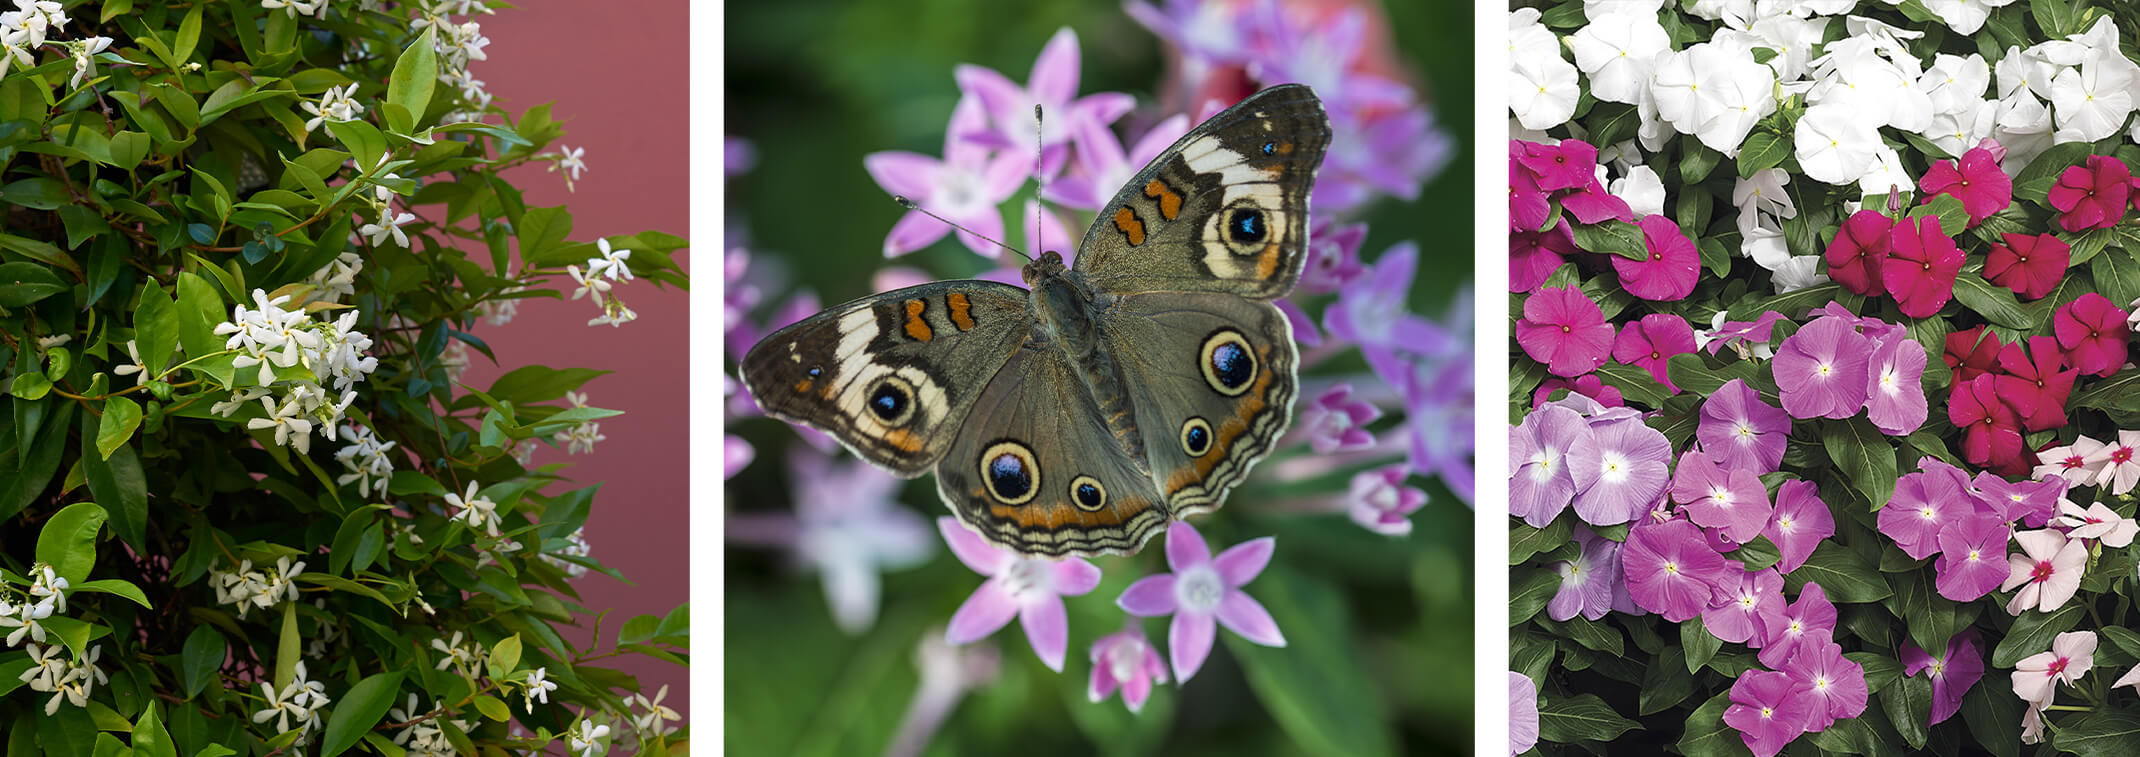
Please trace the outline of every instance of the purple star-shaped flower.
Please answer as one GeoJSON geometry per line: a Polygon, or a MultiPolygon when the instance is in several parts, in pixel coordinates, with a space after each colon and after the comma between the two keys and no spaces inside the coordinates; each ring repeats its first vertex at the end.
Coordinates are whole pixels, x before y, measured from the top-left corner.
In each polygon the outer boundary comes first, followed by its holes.
{"type": "Polygon", "coordinates": [[[1974,513],[1951,521],[1938,535],[1939,558],[1935,563],[1937,592],[1942,596],[1959,603],[1981,598],[2000,586],[2009,575],[2006,552],[2011,530],[2008,524],[1994,514],[1974,513]]]}
{"type": "Polygon", "coordinates": [[[1817,487],[1812,481],[1792,480],[1783,483],[1778,490],[1774,515],[1762,534],[1778,547],[1781,556],[1775,567],[1786,575],[1802,566],[1822,541],[1835,533],[1836,525],[1830,508],[1819,498],[1817,487]]]}
{"type": "Polygon", "coordinates": [[[1841,647],[1832,640],[1832,630],[1823,628],[1808,631],[1781,670],[1799,684],[1808,687],[1818,705],[1807,725],[1808,732],[1821,732],[1841,718],[1855,718],[1863,713],[1869,701],[1869,688],[1861,665],[1845,657],[1841,647]]]}
{"type": "Polygon", "coordinates": [[[1816,631],[1832,634],[1837,622],[1837,612],[1819,584],[1809,582],[1801,589],[1799,597],[1780,614],[1767,616],[1766,646],[1759,651],[1758,658],[1761,663],[1772,668],[1780,668],[1794,656],[1800,646],[1816,631]]]}
{"type": "Polygon", "coordinates": [[[994,69],[963,63],[953,71],[960,89],[979,101],[992,125],[962,124],[950,131],[951,136],[991,150],[1000,150],[1017,159],[1022,172],[1032,170],[1031,151],[1037,142],[1041,147],[1039,176],[1054,177],[1065,164],[1073,125],[1086,120],[1106,127],[1134,108],[1134,98],[1122,93],[1101,93],[1078,98],[1080,55],[1076,32],[1065,26],[1052,37],[1035,60],[1026,86],[1022,88],[994,69]],[[1037,123],[1033,113],[1036,105],[1044,109],[1044,121],[1037,123]]]}
{"type": "Polygon", "coordinates": [[[1952,637],[1943,655],[1936,657],[1906,641],[1900,653],[1906,675],[1914,676],[1925,671],[1932,677],[1933,699],[1927,725],[1936,725],[1955,715],[1963,698],[1983,676],[1985,668],[1979,633],[1972,626],[1952,637]]]}
{"type": "MultiPolygon", "coordinates": [[[[1000,249],[981,237],[1003,238],[1004,225],[1000,205],[1011,197],[1024,182],[1031,165],[1026,153],[1007,151],[1000,153],[959,137],[961,133],[984,128],[985,110],[978,98],[965,97],[954,110],[947,132],[943,159],[902,151],[886,151],[865,155],[865,168],[882,188],[973,232],[958,234],[961,244],[985,257],[996,258],[1000,249]]],[[[884,242],[885,257],[897,257],[928,246],[952,231],[950,226],[917,210],[909,210],[894,226],[884,242]]]]}
{"type": "Polygon", "coordinates": [[[1739,576],[1729,576],[1733,572],[1727,568],[1722,592],[1725,596],[1721,602],[1704,609],[1701,614],[1704,626],[1713,636],[1726,642],[1741,643],[1757,649],[1765,646],[1766,617],[1782,612],[1785,604],[1782,594],[1783,578],[1776,570],[1738,571],[1739,576]]]}
{"type": "Polygon", "coordinates": [[[1698,525],[1716,530],[1731,542],[1743,544],[1757,536],[1768,523],[1773,510],[1759,476],[1748,469],[1721,469],[1704,452],[1690,451],[1682,456],[1674,475],[1671,494],[1673,501],[1683,505],[1690,520],[1698,525]]]}
{"type": "Polygon", "coordinates": [[[1369,272],[1341,289],[1338,301],[1325,310],[1324,323],[1332,336],[1358,344],[1371,369],[1391,386],[1399,386],[1408,372],[1401,354],[1438,355],[1450,353],[1458,342],[1443,328],[1405,309],[1417,264],[1417,244],[1407,241],[1394,245],[1371,265],[1369,272]]]}
{"type": "Polygon", "coordinates": [[[1849,418],[1865,405],[1868,382],[1868,364],[1872,354],[1872,343],[1840,318],[1822,317],[1814,320],[1783,341],[1772,363],[1775,380],[1779,388],[1783,408],[1794,418],[1849,418]]]}
{"type": "Polygon", "coordinates": [[[1725,578],[1732,564],[1710,548],[1698,527],[1691,522],[1679,520],[1657,523],[1644,520],[1633,526],[1622,552],[1622,565],[1630,594],[1636,603],[1674,623],[1683,622],[1696,616],[1713,602],[1717,587],[1725,578]]]}
{"type": "Polygon", "coordinates": [[[1669,478],[1668,463],[1671,450],[1669,441],[1659,432],[1637,419],[1629,418],[1591,424],[1590,444],[1578,444],[1569,451],[1567,460],[1577,493],[1573,505],[1578,515],[1591,525],[1611,525],[1628,522],[1644,512],[1665,491],[1669,478]]]}
{"type": "Polygon", "coordinates": [[[1723,715],[1724,722],[1740,732],[1742,742],[1757,757],[1774,757],[1790,742],[1803,733],[1819,704],[1808,689],[1781,672],[1755,669],[1743,672],[1734,682],[1729,695],[1731,703],[1723,715]]]}
{"type": "Polygon", "coordinates": [[[1017,616],[1034,651],[1051,670],[1061,672],[1067,648],[1067,617],[1061,597],[1081,595],[1093,591],[1101,578],[1100,570],[1084,559],[1073,557],[1059,561],[1024,557],[991,544],[950,516],[938,518],[939,530],[956,558],[976,572],[990,577],[956,611],[946,630],[946,642],[959,645],[986,638],[1017,616]]]}
{"type": "Polygon", "coordinates": [[[1600,536],[1579,525],[1576,530],[1576,540],[1582,547],[1575,559],[1557,564],[1555,569],[1561,577],[1560,587],[1548,604],[1548,617],[1558,621],[1565,621],[1579,614],[1590,620],[1601,619],[1612,610],[1614,586],[1621,580],[1620,544],[1600,536]]]}
{"type": "Polygon", "coordinates": [[[1313,400],[1301,413],[1300,427],[1307,436],[1311,447],[1316,453],[1326,455],[1342,451],[1356,451],[1373,447],[1375,439],[1365,427],[1381,416],[1381,411],[1370,402],[1351,399],[1352,385],[1342,382],[1334,385],[1313,400]]]}
{"type": "Polygon", "coordinates": [[[2010,524],[2017,522],[2029,528],[2041,528],[2057,515],[2059,502],[2068,487],[2068,483],[2063,477],[2051,476],[2043,479],[2011,482],[1987,471],[1978,473],[1972,482],[1978,491],[1980,502],[1997,513],[2002,521],[2010,524]]]}
{"type": "Polygon", "coordinates": [[[1781,409],[1763,402],[1757,392],[1740,379],[1732,379],[1704,400],[1696,436],[1703,450],[1711,455],[1724,467],[1748,470],[1759,475],[1779,470],[1791,424],[1791,417],[1781,409]]]}
{"type": "Polygon", "coordinates": [[[1510,514],[1523,518],[1532,527],[1544,528],[1572,502],[1576,487],[1567,456],[1571,449],[1588,444],[1591,431],[1585,420],[1574,411],[1558,405],[1545,405],[1530,412],[1510,435],[1510,514]]]}
{"type": "Polygon", "coordinates": [[[1216,624],[1222,624],[1250,642],[1272,647],[1285,647],[1285,639],[1267,611],[1240,588],[1264,571],[1274,550],[1274,537],[1264,537],[1236,544],[1214,558],[1204,540],[1192,525],[1177,520],[1166,533],[1166,556],[1173,573],[1148,576],[1130,585],[1116,601],[1123,610],[1137,617],[1173,615],[1168,638],[1171,665],[1176,682],[1186,683],[1206,659],[1214,642],[1216,624]]]}
{"type": "Polygon", "coordinates": [[[1897,481],[1895,492],[1877,516],[1878,529],[1913,559],[1924,559],[1939,550],[1938,535],[1949,522],[1973,512],[1973,505],[1955,485],[1951,477],[1923,471],[1901,475],[1897,481]]]}
{"type": "Polygon", "coordinates": [[[1927,363],[1927,354],[1921,343],[1904,333],[1890,336],[1879,343],[1872,353],[1869,364],[1867,394],[1867,418],[1881,431],[1892,436],[1905,436],[1916,431],[1928,417],[1928,404],[1920,381],[1927,363]]]}

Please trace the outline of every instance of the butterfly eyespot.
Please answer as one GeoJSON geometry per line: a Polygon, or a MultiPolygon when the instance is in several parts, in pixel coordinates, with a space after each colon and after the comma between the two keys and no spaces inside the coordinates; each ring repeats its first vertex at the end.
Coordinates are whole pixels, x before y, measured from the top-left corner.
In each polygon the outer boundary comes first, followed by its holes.
{"type": "Polygon", "coordinates": [[[1228,233],[1232,242],[1245,244],[1262,242],[1268,234],[1263,211],[1257,208],[1240,208],[1233,210],[1227,222],[1228,233]]]}
{"type": "Polygon", "coordinates": [[[1224,396],[1237,396],[1245,392],[1256,377],[1258,370],[1257,360],[1245,338],[1237,330],[1221,329],[1206,338],[1202,347],[1199,363],[1208,385],[1224,396]]]}
{"type": "Polygon", "coordinates": [[[1277,143],[1270,141],[1266,141],[1261,147],[1261,152],[1266,156],[1270,156],[1275,154],[1277,147],[1277,143]]]}
{"type": "Polygon", "coordinates": [[[813,366],[806,371],[808,376],[814,378],[820,377],[823,372],[822,367],[813,366]]]}
{"type": "Polygon", "coordinates": [[[1098,511],[1107,503],[1107,496],[1104,486],[1091,476],[1081,475],[1072,481],[1069,490],[1072,502],[1079,508],[1086,511],[1098,511]]]}
{"type": "Polygon", "coordinates": [[[1183,424],[1180,435],[1180,442],[1184,451],[1192,457],[1200,457],[1212,448],[1212,433],[1209,423],[1201,417],[1192,417],[1183,424]]]}
{"type": "Polygon", "coordinates": [[[904,426],[913,418],[916,407],[913,388],[906,380],[896,376],[885,376],[872,386],[867,396],[866,405],[870,413],[881,423],[890,427],[904,426]]]}
{"type": "Polygon", "coordinates": [[[981,478],[990,495],[1004,504],[1019,505],[1032,500],[1039,489],[1041,472],[1030,449],[1015,441],[1004,441],[990,445],[979,459],[981,478]]]}

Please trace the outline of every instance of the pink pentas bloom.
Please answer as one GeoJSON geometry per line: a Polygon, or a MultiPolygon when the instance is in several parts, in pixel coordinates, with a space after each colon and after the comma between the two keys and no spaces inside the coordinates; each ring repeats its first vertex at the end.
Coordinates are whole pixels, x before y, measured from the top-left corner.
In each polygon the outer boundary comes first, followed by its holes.
{"type": "Polygon", "coordinates": [[[2022,549],[2022,553],[2008,555],[2009,574],[2000,591],[2020,589],[2005,607],[2013,616],[2032,608],[2042,612],[2050,612],[2060,607],[2074,595],[2079,587],[2088,557],[2086,543],[2077,539],[2069,541],[2064,534],[2051,529],[2015,533],[2012,538],[2022,549]]]}
{"type": "Polygon", "coordinates": [[[1693,241],[1683,234],[1675,221],[1663,215],[1647,215],[1637,222],[1643,233],[1647,257],[1638,261],[1615,255],[1608,256],[1619,277],[1623,289],[1633,296],[1652,301],[1677,301],[1691,293],[1698,278],[1700,266],[1700,255],[1693,241]]]}
{"type": "Polygon", "coordinates": [[[1944,341],[1943,360],[1950,370],[1954,371],[1953,381],[1958,384],[1967,382],[1996,368],[1998,356],[2003,348],[2003,343],[1996,333],[1983,326],[1949,333],[1944,341]]]}
{"type": "Polygon", "coordinates": [[[1938,534],[1950,522],[1972,512],[1973,505],[1953,483],[1951,478],[1920,470],[1899,477],[1893,494],[1877,514],[1878,531],[1890,538],[1912,559],[1925,559],[1939,550],[1938,534]]]}
{"type": "Polygon", "coordinates": [[[1676,520],[1660,523],[1643,520],[1633,527],[1622,550],[1622,566],[1630,594],[1636,603],[1674,623],[1683,622],[1696,616],[1713,602],[1718,586],[1735,566],[1710,548],[1698,527],[1689,521],[1676,520]]]}
{"type": "Polygon", "coordinates": [[[2100,294],[2091,292],[2082,295],[2057,311],[2054,317],[2054,332],[2061,348],[2066,351],[2069,363],[2083,375],[2107,377],[2113,374],[2126,360],[2129,331],[2126,321],[2128,314],[2100,294]]]}
{"type": "Polygon", "coordinates": [[[1744,543],[1759,535],[1773,513],[1766,491],[1756,473],[1748,469],[1721,469],[1705,452],[1689,451],[1680,458],[1671,489],[1671,500],[1682,505],[1690,520],[1698,525],[1715,530],[1731,542],[1744,543]]]}
{"type": "Polygon", "coordinates": [[[1729,698],[1732,703],[1721,716],[1724,722],[1739,732],[1743,744],[1757,757],[1774,757],[1789,743],[1805,732],[1820,705],[1810,689],[1783,672],[1753,669],[1740,674],[1731,688],[1729,698]]]}
{"type": "Polygon", "coordinates": [[[1923,346],[1905,332],[1883,338],[1874,350],[1869,361],[1866,411],[1868,419],[1882,432],[1892,436],[1906,436],[1916,431],[1927,419],[1929,411],[1921,380],[1928,359],[1923,346]]]}
{"type": "Polygon", "coordinates": [[[1817,706],[1807,725],[1808,732],[1823,731],[1838,719],[1859,717],[1866,709],[1869,699],[1869,688],[1862,666],[1844,656],[1841,646],[1833,641],[1831,629],[1816,629],[1807,633],[1781,669],[1795,681],[1810,689],[1817,706]]]}
{"type": "Polygon", "coordinates": [[[1576,541],[1582,547],[1574,559],[1558,563],[1554,567],[1561,578],[1560,586],[1547,605],[1548,616],[1557,621],[1565,621],[1579,615],[1591,620],[1599,620],[1611,611],[1614,585],[1621,580],[1620,544],[1600,536],[1584,527],[1576,526],[1576,541]]]}
{"type": "Polygon", "coordinates": [[[1693,329],[1681,316],[1664,313],[1645,315],[1640,320],[1622,327],[1613,346],[1613,358],[1622,363],[1642,368],[1674,394],[1680,391],[1671,381],[1666,371],[1670,357],[1695,351],[1693,329]]]}
{"type": "Polygon", "coordinates": [[[1371,448],[1374,444],[1374,436],[1365,427],[1381,416],[1381,412],[1373,403],[1352,399],[1352,386],[1348,383],[1341,382],[1332,386],[1316,398],[1302,411],[1300,425],[1315,452],[1326,455],[1342,451],[1354,451],[1371,448]]]}
{"type": "Polygon", "coordinates": [[[2029,337],[2025,345],[2020,342],[2007,345],[2001,352],[1998,363],[2003,374],[1994,376],[1994,382],[2000,396],[2014,408],[2022,420],[2026,431],[2033,432],[2063,427],[2068,422],[2064,406],[2079,373],[2077,369],[2068,369],[2056,339],[2048,336],[2029,337]]]}
{"type": "Polygon", "coordinates": [[[2091,155],[2084,165],[2068,167],[2061,173],[2057,182],[2048,192],[2048,200],[2053,207],[2060,211],[2059,224],[2068,233],[2098,228],[2110,228],[2122,219],[2132,192],[2130,168],[2121,160],[2113,156],[2091,155]]]}
{"type": "Polygon", "coordinates": [[[1933,315],[1951,299],[1954,281],[1966,257],[1941,227],[1936,217],[1925,216],[1900,221],[1890,230],[1888,257],[1880,264],[1883,287],[1895,298],[1900,312],[1914,318],[1923,318],[1933,315]]]}
{"type": "Polygon", "coordinates": [[[2001,521],[2010,524],[2018,523],[2031,528],[2040,528],[2050,521],[2057,513],[2059,503],[2068,486],[2068,481],[2055,475],[2044,477],[2039,473],[2037,479],[2012,482],[1989,472],[1979,472],[1972,482],[1978,493],[1979,500],[1997,514],[2001,521]]]}
{"type": "Polygon", "coordinates": [[[2098,472],[2093,482],[2096,486],[2108,489],[2112,494],[2122,495],[2131,491],[2140,483],[2140,430],[2120,430],[2117,440],[2090,454],[2087,463],[2098,468],[2098,472]]]}
{"type": "Polygon", "coordinates": [[[1201,667],[1215,640],[1216,624],[1221,624],[1251,642],[1270,647],[1285,647],[1285,640],[1266,609],[1240,589],[1264,570],[1273,552],[1275,540],[1268,536],[1236,544],[1213,558],[1201,535],[1189,523],[1177,521],[1166,532],[1166,555],[1173,573],[1148,576],[1130,585],[1116,601],[1123,610],[1137,617],[1173,615],[1168,636],[1170,660],[1176,681],[1184,683],[1201,667]]]}
{"type": "Polygon", "coordinates": [[[1812,633],[1818,631],[1832,634],[1837,622],[1837,612],[1818,583],[1809,582],[1800,591],[1800,596],[1781,613],[1767,616],[1766,644],[1757,655],[1761,663],[1772,668],[1782,668],[1795,654],[1812,633]]]}
{"type": "Polygon", "coordinates": [[[2104,467],[2095,454],[2105,447],[2104,443],[2083,435],[2078,435],[2072,444],[2047,448],[2038,453],[2039,464],[2034,468],[2033,477],[2040,479],[2055,476],[2065,481],[2068,486],[2091,486],[2104,467]]]}
{"type": "Polygon", "coordinates": [[[1960,200],[1970,219],[1969,225],[1973,228],[2012,203],[2012,178],[2002,171],[1993,151],[1980,146],[1965,152],[1959,162],[1943,160],[1934,163],[1919,181],[1924,203],[1929,203],[1936,195],[1951,195],[1960,200]]]}
{"type": "Polygon", "coordinates": [[[1123,630],[1097,639],[1089,650],[1092,668],[1088,690],[1089,701],[1100,702],[1120,689],[1124,703],[1132,713],[1140,712],[1155,685],[1168,682],[1166,665],[1135,622],[1123,630]]]}
{"type": "Polygon", "coordinates": [[[1818,495],[1817,487],[1812,481],[1794,480],[1783,482],[1778,491],[1774,515],[1762,534],[1778,547],[1781,556],[1775,567],[1782,573],[1787,574],[1802,566],[1821,542],[1835,533],[1836,527],[1832,513],[1818,495]]]}
{"type": "MultiPolygon", "coordinates": [[[[1367,268],[1361,264],[1358,251],[1367,236],[1367,224],[1340,224],[1321,218],[1312,218],[1308,249],[1309,256],[1294,294],[1323,294],[1336,293],[1366,273],[1367,268]]],[[[1295,320],[1296,327],[1302,322],[1295,320]]]]}
{"type": "Polygon", "coordinates": [[[1895,225],[1895,221],[1877,210],[1864,209],[1847,218],[1823,254],[1830,277],[1847,290],[1861,295],[1874,296],[1885,293],[1881,268],[1888,254],[1890,229],[1895,225]]]}
{"type": "Polygon", "coordinates": [[[1572,505],[1582,520],[1593,525],[1613,525],[1633,520],[1648,509],[1666,489],[1669,476],[1670,443],[1663,434],[1637,419],[1624,419],[1607,422],[1592,422],[1589,443],[1577,445],[1570,450],[1567,460],[1577,493],[1572,505]]]}
{"type": "Polygon", "coordinates": [[[1922,672],[1931,677],[1933,696],[1927,725],[1936,725],[1956,715],[1963,698],[1983,676],[1985,670],[1980,635],[1973,626],[1953,636],[1943,654],[1937,657],[1905,641],[1900,657],[1906,675],[1915,676],[1922,672]]]}
{"type": "Polygon", "coordinates": [[[1017,616],[1035,653],[1052,670],[1061,672],[1067,647],[1067,617],[1061,597],[1086,594],[1097,586],[1102,573],[1086,559],[1072,557],[1060,561],[1025,557],[991,544],[950,516],[938,518],[939,530],[955,556],[972,570],[990,577],[958,608],[946,630],[946,641],[957,646],[988,637],[1017,616]]]}
{"type": "Polygon", "coordinates": [[[2020,419],[1999,395],[1994,376],[1987,374],[1955,386],[1949,400],[1949,420],[1956,428],[1964,431],[1962,448],[1965,460],[1971,464],[2002,469],[2021,460],[2022,444],[2020,419]]]}
{"type": "Polygon", "coordinates": [[[1973,601],[1990,593],[2004,582],[2010,572],[2005,560],[2010,530],[2008,525],[1994,514],[1972,514],[1956,520],[1943,529],[1936,538],[1940,551],[1935,566],[1937,591],[1942,597],[1959,602],[1973,601]]]}
{"type": "Polygon", "coordinates": [[[1425,504],[1428,495],[1422,490],[1404,483],[1410,472],[1409,465],[1401,463],[1356,473],[1350,483],[1346,499],[1348,515],[1357,523],[1368,529],[1385,535],[1402,536],[1410,533],[1412,527],[1409,516],[1425,504]]]}
{"type": "Polygon", "coordinates": [[[2002,235],[2003,244],[1993,244],[1988,252],[1983,273],[1987,280],[2012,290],[2023,299],[2032,300],[2041,298],[2054,289],[2063,278],[2070,262],[2071,246],[2052,234],[2027,235],[2008,232],[2002,235]]]}
{"type": "Polygon", "coordinates": [[[1832,316],[1815,319],[1783,341],[1772,363],[1784,410],[1795,418],[1849,418],[1865,406],[1872,343],[1846,321],[1832,316]]]}
{"type": "Polygon", "coordinates": [[[1073,125],[1085,119],[1106,127],[1134,108],[1134,98],[1122,93],[1101,93],[1078,98],[1080,70],[1079,42],[1074,31],[1066,26],[1051,37],[1035,60],[1024,88],[993,69],[964,63],[953,70],[960,90],[980,102],[993,127],[974,125],[952,130],[951,134],[985,148],[1018,157],[1023,171],[1033,172],[1032,149],[1037,142],[1041,147],[1039,176],[1055,177],[1067,160],[1073,125]],[[1035,123],[1035,106],[1043,108],[1045,120],[1035,123]]]}
{"type": "Polygon", "coordinates": [[[1574,497],[1576,486],[1569,467],[1568,454],[1571,449],[1591,443],[1589,425],[1575,411],[1556,405],[1544,405],[1530,412],[1510,435],[1510,464],[1509,499],[1510,514],[1521,517],[1532,527],[1544,528],[1568,506],[1574,497]]]}
{"type": "Polygon", "coordinates": [[[1188,131],[1190,125],[1185,114],[1177,114],[1156,124],[1125,151],[1123,144],[1106,124],[1094,118],[1081,118],[1067,125],[1076,147],[1072,164],[1076,170],[1060,178],[1048,182],[1043,192],[1044,199],[1071,208],[1092,211],[1100,210],[1130,178],[1188,131]]]}
{"type": "Polygon", "coordinates": [[[2075,685],[2094,666],[2094,654],[2100,641],[2094,631],[2073,631],[2059,634],[2054,640],[2050,650],[2020,660],[2011,676],[2013,692],[2022,699],[2036,705],[2048,704],[2053,698],[2057,684],[2075,685]]]}
{"type": "Polygon", "coordinates": [[[1572,377],[1589,373],[1604,363],[1614,339],[1614,328],[1605,318],[1601,308],[1574,286],[1540,289],[1525,300],[1523,316],[1515,325],[1515,335],[1519,344],[1530,357],[1546,365],[1549,372],[1557,376],[1572,377]]]}
{"type": "Polygon", "coordinates": [[[1594,180],[1598,153],[1597,148],[1582,140],[1568,139],[1553,145],[1526,142],[1520,143],[1522,153],[1514,159],[1533,176],[1538,189],[1552,191],[1582,188],[1594,180]]]}
{"type": "Polygon", "coordinates": [[[1552,377],[1543,381],[1533,393],[1533,407],[1547,404],[1557,390],[1567,390],[1571,396],[1582,396],[1593,400],[1606,407],[1623,407],[1625,403],[1623,394],[1617,387],[1607,384],[1596,374],[1592,373],[1570,379],[1552,377]]]}
{"type": "Polygon", "coordinates": [[[1534,291],[1565,263],[1568,256],[1580,251],[1574,244],[1571,226],[1564,220],[1543,231],[1517,229],[1509,233],[1510,255],[1510,292],[1521,293],[1534,291]]]}
{"type": "Polygon", "coordinates": [[[996,258],[999,248],[981,237],[1003,238],[1004,226],[1000,205],[1014,195],[1032,169],[1031,154],[1008,151],[1000,153],[962,138],[961,134],[985,130],[986,110],[979,99],[965,96],[955,108],[948,126],[943,159],[902,151],[876,152],[864,157],[865,168],[882,189],[915,202],[920,209],[907,211],[889,233],[882,248],[886,257],[896,257],[926,247],[953,230],[944,220],[970,229],[974,233],[959,232],[959,239],[967,248],[985,257],[996,258]],[[924,214],[921,208],[939,215],[943,222],[924,214]]]}
{"type": "Polygon", "coordinates": [[[1722,467],[1749,470],[1759,475],[1779,470],[1791,424],[1790,416],[1781,409],[1762,401],[1759,394],[1742,380],[1733,378],[1704,400],[1696,436],[1703,450],[1711,455],[1722,467]]]}
{"type": "Polygon", "coordinates": [[[2056,521],[2057,525],[2066,529],[2068,538],[2098,540],[2106,547],[2121,548],[2129,546],[2140,529],[2140,523],[2120,515],[2101,502],[2093,503],[2084,508],[2076,503],[2067,501],[2060,504],[2060,516],[2056,521]]]}
{"type": "Polygon", "coordinates": [[[1756,571],[1735,571],[1727,567],[1720,592],[1725,598],[1701,612],[1703,626],[1715,637],[1727,642],[1744,644],[1757,649],[1765,645],[1766,617],[1782,612],[1786,604],[1782,597],[1783,577],[1773,568],[1756,571]]]}

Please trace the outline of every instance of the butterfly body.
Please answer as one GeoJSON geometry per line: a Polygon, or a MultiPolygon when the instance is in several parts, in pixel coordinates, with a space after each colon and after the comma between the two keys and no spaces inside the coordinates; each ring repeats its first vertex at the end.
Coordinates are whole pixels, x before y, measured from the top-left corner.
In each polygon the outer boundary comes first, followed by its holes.
{"type": "Polygon", "coordinates": [[[1331,135],[1320,103],[1304,86],[1286,85],[1255,94],[1192,130],[1131,180],[1098,215],[1070,266],[1050,251],[1023,268],[1026,289],[985,280],[945,281],[883,293],[838,306],[767,336],[743,360],[743,380],[768,414],[822,428],[862,457],[905,477],[935,471],[940,494],[960,520],[992,542],[1025,554],[1057,556],[1132,552],[1170,521],[1215,508],[1287,427],[1297,386],[1291,325],[1272,301],[1291,290],[1306,255],[1307,196],[1331,135]]]}

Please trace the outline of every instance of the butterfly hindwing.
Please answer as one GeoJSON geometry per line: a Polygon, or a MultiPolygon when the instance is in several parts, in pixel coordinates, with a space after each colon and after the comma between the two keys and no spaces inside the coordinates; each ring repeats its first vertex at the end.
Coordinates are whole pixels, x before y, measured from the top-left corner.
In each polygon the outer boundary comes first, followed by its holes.
{"type": "Polygon", "coordinates": [[[1282,85],[1254,94],[1191,130],[1130,180],[1100,212],[1081,243],[1074,266],[1102,290],[1113,292],[1176,291],[1222,292],[1264,301],[1285,295],[1298,278],[1305,259],[1309,193],[1332,136],[1326,114],[1310,88],[1300,85],[1282,85]]]}
{"type": "Polygon", "coordinates": [[[919,475],[944,454],[980,391],[1026,336],[1032,322],[1025,290],[996,282],[969,280],[940,282],[875,295],[837,306],[775,332],[755,345],[742,362],[743,379],[756,401],[771,415],[813,426],[831,434],[861,457],[906,477],[919,475]]]}

